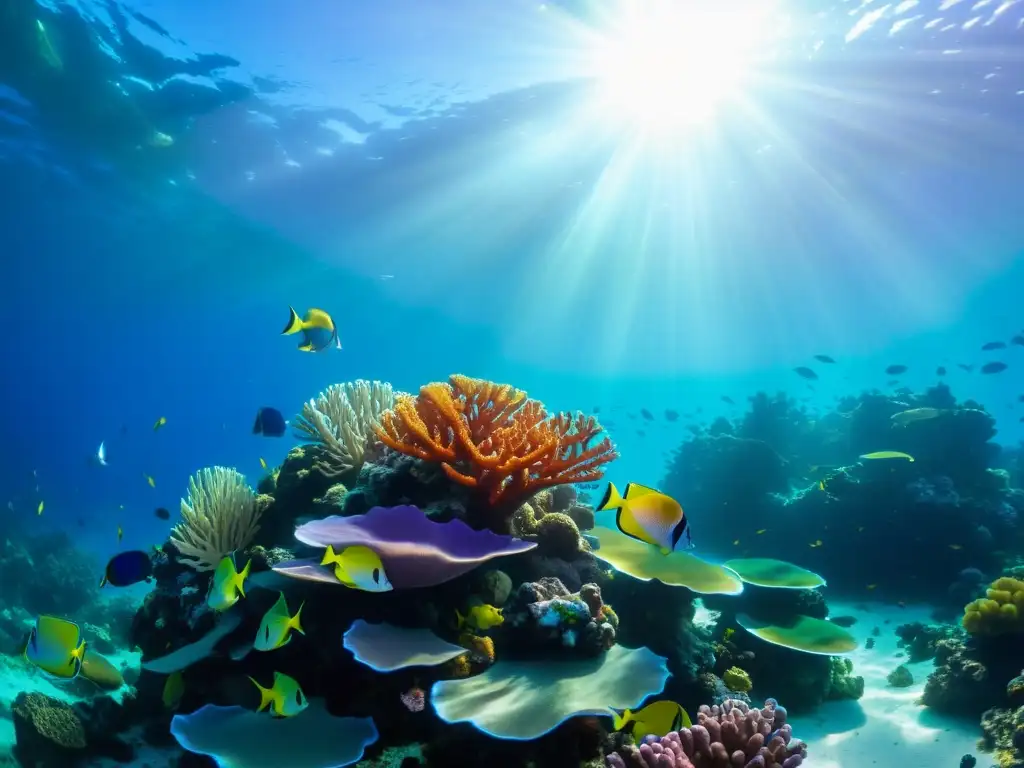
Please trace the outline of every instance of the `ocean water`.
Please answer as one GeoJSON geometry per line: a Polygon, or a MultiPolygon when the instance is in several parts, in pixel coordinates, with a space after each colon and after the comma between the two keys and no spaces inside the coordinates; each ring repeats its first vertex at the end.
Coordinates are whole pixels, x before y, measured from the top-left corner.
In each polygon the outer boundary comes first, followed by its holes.
{"type": "MultiPolygon", "coordinates": [[[[202,467],[235,467],[254,486],[302,441],[252,435],[255,412],[270,405],[291,419],[327,385],[360,379],[385,381],[407,393],[456,373],[514,385],[555,411],[597,413],[619,453],[603,480],[662,487],[678,450],[722,418],[739,424],[756,392],[786,392],[806,423],[827,419],[841,399],[872,391],[910,407],[939,383],[995,420],[987,467],[1012,467],[1024,434],[1024,141],[1024,6],[1013,0],[797,1],[716,3],[435,0],[223,2],[0,0],[0,306],[3,404],[0,529],[9,540],[65,534],[52,553],[59,563],[67,545],[101,565],[119,551],[163,545],[191,476],[202,467]],[[306,355],[283,329],[290,307],[329,311],[343,347],[306,355]]],[[[715,562],[760,552],[827,573],[829,564],[857,573],[840,584],[879,582],[853,565],[873,549],[895,555],[936,546],[935,602],[925,590],[832,593],[837,605],[856,606],[869,598],[896,624],[906,603],[927,623],[961,569],[998,561],[1009,570],[1024,554],[1019,528],[964,559],[977,520],[941,518],[925,544],[879,516],[869,542],[830,541],[814,521],[793,513],[754,547],[745,517],[735,536],[721,508],[680,497],[699,555],[715,562]],[[842,548],[839,560],[803,540],[842,548]]],[[[892,759],[884,744],[843,753],[818,722],[805,765],[828,768],[892,759]]],[[[943,762],[908,737],[902,766],[956,765],[979,731],[975,716],[943,762]]],[[[445,740],[435,729],[380,727],[387,745],[445,740]]],[[[759,470],[734,463],[715,482],[744,484],[759,470]]],[[[807,465],[857,462],[856,450],[837,461],[800,454],[807,465]]],[[[165,749],[169,761],[183,751],[172,743],[135,750],[165,749]]],[[[140,605],[152,584],[124,592],[140,605]]]]}

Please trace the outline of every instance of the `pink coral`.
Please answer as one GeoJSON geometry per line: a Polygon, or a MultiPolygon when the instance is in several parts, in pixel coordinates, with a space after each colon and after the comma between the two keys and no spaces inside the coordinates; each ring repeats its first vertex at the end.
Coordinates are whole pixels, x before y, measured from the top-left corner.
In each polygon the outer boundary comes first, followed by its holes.
{"type": "Polygon", "coordinates": [[[726,700],[719,706],[701,706],[697,722],[688,729],[670,733],[661,738],[649,736],[637,747],[631,747],[618,754],[609,755],[605,763],[611,768],[625,768],[630,765],[639,768],[798,768],[806,755],[806,747],[802,741],[792,739],[791,727],[785,723],[785,710],[770,698],[763,709],[751,709],[744,701],[726,700]]]}

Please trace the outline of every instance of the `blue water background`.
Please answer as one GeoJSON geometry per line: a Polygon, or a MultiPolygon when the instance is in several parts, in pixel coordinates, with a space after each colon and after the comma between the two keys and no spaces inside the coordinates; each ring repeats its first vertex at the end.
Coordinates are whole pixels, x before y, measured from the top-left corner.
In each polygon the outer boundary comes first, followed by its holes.
{"type": "MultiPolygon", "coordinates": [[[[585,91],[552,51],[561,33],[534,21],[535,4],[508,2],[500,13],[469,0],[397,0],[391,3],[163,2],[133,4],[174,38],[134,21],[130,28],[144,44],[181,61],[199,52],[225,54],[242,62],[211,87],[237,80],[253,90],[246,97],[196,116],[175,104],[176,164],[160,175],[133,177],[74,140],[74,126],[48,124],[7,90],[0,156],[0,304],[3,404],[0,498],[29,529],[63,528],[101,555],[116,550],[115,527],[124,526],[126,548],[161,542],[169,524],[154,519],[155,506],[177,511],[189,474],[206,465],[235,466],[257,483],[261,457],[274,466],[295,441],[258,438],[250,432],[257,407],[273,404],[290,416],[331,382],[373,377],[409,391],[454,372],[514,383],[556,410],[603,408],[622,453],[608,478],[657,484],[668,454],[687,434],[683,422],[667,424],[662,411],[703,409],[703,418],[740,413],[719,399],[782,389],[820,408],[869,386],[887,389],[886,365],[910,365],[901,382],[917,390],[935,383],[939,364],[958,398],[976,398],[996,416],[1004,445],[1021,440],[1024,347],[982,354],[980,345],[1023,331],[1024,153],[1011,128],[1024,122],[1024,69],[1016,18],[957,35],[968,55],[942,58],[945,43],[913,30],[898,39],[884,33],[833,48],[826,67],[791,63],[792,78],[835,82],[849,97],[827,100],[811,91],[764,94],[780,133],[798,144],[802,161],[765,165],[756,153],[765,141],[737,114],[702,148],[705,173],[686,207],[667,204],[645,181],[658,169],[658,158],[642,160],[614,202],[594,210],[587,199],[615,158],[616,138],[597,123],[572,120],[585,91]],[[308,356],[279,334],[290,306],[327,308],[339,325],[344,351],[308,356]],[[998,377],[961,372],[955,365],[1003,358],[1011,369],[998,377]],[[388,119],[367,120],[345,106],[354,97],[376,101],[388,119]],[[679,220],[698,221],[700,246],[678,247],[679,220]],[[642,438],[625,414],[643,407],[658,416],[642,438]],[[809,363],[824,375],[812,394],[791,368],[809,363]],[[364,140],[346,144],[323,120],[341,120],[364,140]],[[594,237],[573,239],[566,232],[583,215],[594,237]],[[89,458],[105,440],[110,466],[98,469],[89,458]],[[821,177],[844,184],[841,198],[822,194],[821,177]],[[808,359],[821,352],[841,363],[829,369],[808,359]],[[315,152],[334,136],[332,157],[315,152]],[[258,92],[255,77],[277,84],[258,92]],[[932,89],[948,94],[938,107],[932,89]]],[[[846,6],[800,4],[801,19],[826,9],[840,36],[846,6]]],[[[58,7],[95,15],[94,29],[105,29],[102,3],[58,7]]]]}

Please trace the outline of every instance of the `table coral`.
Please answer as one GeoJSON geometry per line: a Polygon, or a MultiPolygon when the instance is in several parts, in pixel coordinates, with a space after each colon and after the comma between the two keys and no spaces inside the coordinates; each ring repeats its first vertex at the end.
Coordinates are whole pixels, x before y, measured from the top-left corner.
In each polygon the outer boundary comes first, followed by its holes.
{"type": "Polygon", "coordinates": [[[994,581],[986,592],[986,597],[971,602],[965,607],[962,622],[963,627],[972,635],[984,635],[1024,633],[1024,580],[1004,576],[994,581]]]}
{"type": "Polygon", "coordinates": [[[637,747],[629,747],[607,756],[606,763],[609,768],[717,768],[774,768],[797,768],[806,756],[806,744],[792,737],[791,727],[785,722],[786,712],[770,698],[763,709],[751,708],[743,701],[727,700],[720,706],[700,706],[698,722],[688,729],[672,732],[661,738],[649,736],[637,747]]]}
{"type": "Polygon", "coordinates": [[[479,491],[492,509],[500,510],[502,527],[507,526],[507,517],[524,499],[542,489],[572,483],[593,482],[603,477],[603,466],[618,457],[610,438],[598,439],[603,430],[597,418],[565,413],[549,415],[541,402],[527,398],[526,393],[513,387],[455,374],[447,381],[423,385],[418,396],[398,396],[394,408],[383,414],[376,434],[384,444],[396,451],[440,465],[448,477],[456,483],[479,491]]]}

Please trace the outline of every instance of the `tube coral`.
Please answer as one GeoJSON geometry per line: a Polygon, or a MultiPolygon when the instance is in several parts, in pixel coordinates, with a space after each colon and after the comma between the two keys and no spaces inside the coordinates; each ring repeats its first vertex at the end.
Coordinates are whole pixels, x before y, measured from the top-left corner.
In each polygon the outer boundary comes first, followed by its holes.
{"type": "Polygon", "coordinates": [[[579,414],[560,413],[550,416],[541,402],[527,398],[526,393],[513,387],[455,374],[446,383],[436,382],[423,386],[418,396],[397,396],[394,408],[384,413],[376,432],[382,442],[396,451],[438,464],[452,481],[481,491],[491,508],[511,512],[527,498],[543,488],[572,483],[598,481],[604,474],[603,466],[618,457],[610,438],[596,439],[604,431],[597,419],[579,414]]]}

